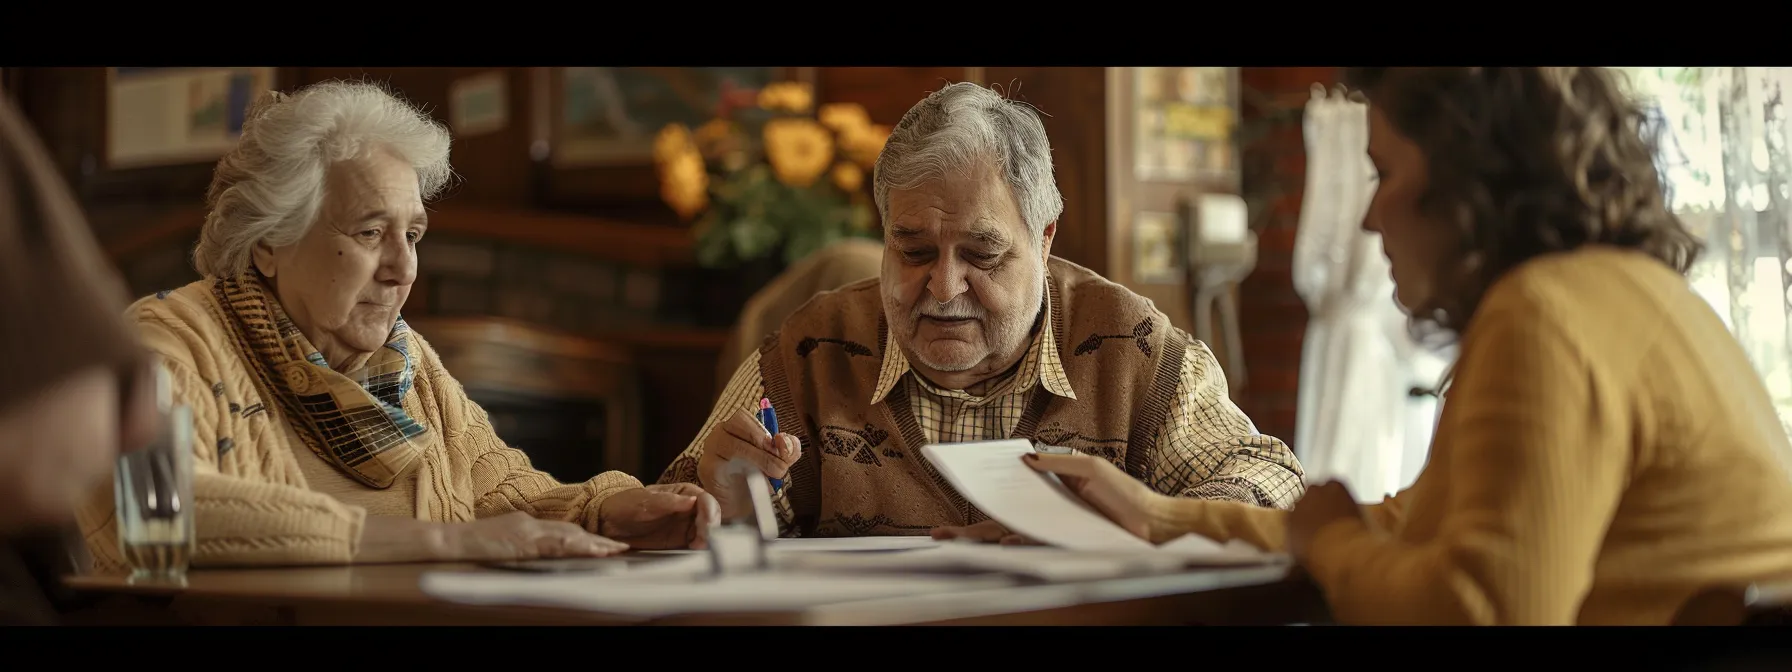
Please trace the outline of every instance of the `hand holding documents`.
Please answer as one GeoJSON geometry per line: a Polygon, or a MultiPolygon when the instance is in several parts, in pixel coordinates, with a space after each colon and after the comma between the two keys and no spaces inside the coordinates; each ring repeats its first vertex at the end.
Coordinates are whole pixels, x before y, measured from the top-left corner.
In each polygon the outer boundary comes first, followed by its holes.
{"type": "Polygon", "coordinates": [[[1124,551],[1171,554],[1192,561],[1243,564],[1275,562],[1281,558],[1239,541],[1223,544],[1192,534],[1157,546],[1122,529],[1070,491],[1055,475],[1039,473],[1022,463],[1021,456],[1035,451],[1030,441],[1016,440],[927,445],[921,452],[953,487],[981,510],[1015,532],[1052,546],[1081,551],[1124,551]]]}

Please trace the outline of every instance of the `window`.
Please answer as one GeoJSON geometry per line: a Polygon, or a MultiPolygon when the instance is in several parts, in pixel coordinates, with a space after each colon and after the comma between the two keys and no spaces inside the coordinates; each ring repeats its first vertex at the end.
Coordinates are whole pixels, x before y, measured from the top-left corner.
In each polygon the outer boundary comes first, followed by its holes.
{"type": "Polygon", "coordinates": [[[1706,246],[1706,252],[1688,275],[1694,287],[1715,309],[1743,346],[1763,378],[1784,424],[1792,433],[1792,354],[1788,338],[1788,306],[1792,304],[1792,179],[1792,146],[1788,146],[1792,107],[1785,105],[1785,94],[1792,91],[1792,68],[1615,68],[1626,75],[1634,93],[1646,102],[1661,140],[1658,162],[1667,180],[1670,204],[1706,246]]]}

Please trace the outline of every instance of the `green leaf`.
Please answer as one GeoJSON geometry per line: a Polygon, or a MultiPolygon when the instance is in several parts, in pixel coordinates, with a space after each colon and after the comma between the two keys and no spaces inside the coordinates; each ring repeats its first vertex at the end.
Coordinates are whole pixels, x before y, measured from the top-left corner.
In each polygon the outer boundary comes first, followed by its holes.
{"type": "Polygon", "coordinates": [[[806,229],[795,233],[786,245],[784,251],[784,261],[788,264],[794,263],[819,248],[819,231],[812,229],[806,229]]]}
{"type": "Polygon", "coordinates": [[[731,222],[722,221],[711,227],[700,237],[695,251],[698,263],[705,268],[722,268],[732,265],[731,249],[731,222]]]}
{"type": "Polygon", "coordinates": [[[851,207],[848,217],[849,225],[853,231],[866,235],[871,235],[875,233],[872,229],[873,221],[873,214],[870,208],[861,205],[851,207]]]}
{"type": "Polygon", "coordinates": [[[744,182],[739,176],[739,172],[718,180],[711,181],[712,199],[718,202],[732,202],[740,199],[743,191],[744,182]]]}
{"type": "Polygon", "coordinates": [[[781,237],[780,232],[774,227],[761,218],[746,217],[736,221],[732,229],[733,248],[738,258],[744,261],[757,259],[766,255],[776,246],[781,237]]]}

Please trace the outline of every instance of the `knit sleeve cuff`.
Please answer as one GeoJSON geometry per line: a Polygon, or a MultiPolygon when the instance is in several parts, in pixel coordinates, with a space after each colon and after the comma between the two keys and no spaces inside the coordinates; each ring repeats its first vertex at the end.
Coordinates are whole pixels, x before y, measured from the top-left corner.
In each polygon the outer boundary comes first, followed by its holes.
{"type": "Polygon", "coordinates": [[[602,534],[603,525],[602,514],[602,506],[610,497],[626,490],[644,487],[640,481],[631,475],[618,471],[610,471],[599,474],[586,484],[592,494],[586,505],[586,528],[594,534],[602,534]]]}
{"type": "Polygon", "coordinates": [[[1373,532],[1362,519],[1351,517],[1330,522],[1316,531],[1306,550],[1306,557],[1301,561],[1307,571],[1322,588],[1337,585],[1349,564],[1349,556],[1352,547],[1367,539],[1373,532]]]}

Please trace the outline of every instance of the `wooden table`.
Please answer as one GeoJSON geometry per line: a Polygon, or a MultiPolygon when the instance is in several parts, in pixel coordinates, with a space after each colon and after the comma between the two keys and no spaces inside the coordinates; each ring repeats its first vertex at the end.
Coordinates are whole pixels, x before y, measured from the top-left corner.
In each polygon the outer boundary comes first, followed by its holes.
{"type": "Polygon", "coordinates": [[[438,563],[277,569],[193,570],[184,586],[134,585],[123,576],[69,576],[69,586],[97,603],[69,619],[82,624],[428,625],[1131,625],[1270,624],[1327,621],[1322,598],[1310,584],[1279,567],[1192,570],[1174,574],[1071,583],[1029,585],[956,593],[839,603],[793,611],[718,614],[708,613],[646,618],[555,608],[462,605],[434,599],[419,589],[419,579],[425,572],[479,570],[475,564],[438,563]]]}

